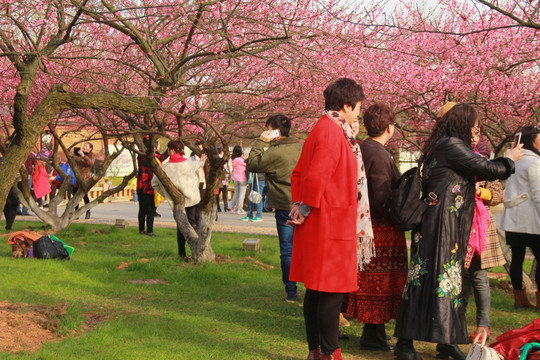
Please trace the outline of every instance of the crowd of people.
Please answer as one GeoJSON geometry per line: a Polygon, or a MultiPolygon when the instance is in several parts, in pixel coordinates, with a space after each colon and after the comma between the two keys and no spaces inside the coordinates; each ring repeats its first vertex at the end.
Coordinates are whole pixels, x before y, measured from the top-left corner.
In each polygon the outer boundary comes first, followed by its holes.
{"type": "MultiPolygon", "coordinates": [[[[28,180],[28,190],[32,199],[37,203],[38,207],[46,209],[49,205],[46,200],[48,198],[50,202],[55,198],[66,179],[70,179],[65,187],[65,191],[62,195],[69,199],[79,190],[79,182],[73,170],[67,160],[66,154],[59,150],[55,157],[61,170],[65,174],[61,175],[52,165],[53,159],[53,152],[43,147],[39,153],[33,151],[24,162],[28,180]]],[[[15,189],[16,188],[23,192],[22,180],[22,176],[19,174],[9,193],[4,211],[6,219],[6,230],[10,230],[15,219],[16,215],[31,215],[28,208],[20,202],[16,194],[15,189]]],[[[89,180],[92,175],[92,169],[97,159],[96,155],[93,152],[93,145],[87,141],[82,148],[74,147],[73,152],[75,163],[80,173],[81,180],[89,180]]],[[[85,215],[86,220],[90,218],[91,214],[89,209],[85,215]]],[[[89,198],[85,193],[84,200],[85,204],[89,203],[89,198]]]]}
{"type": "MultiPolygon", "coordinates": [[[[400,173],[384,146],[394,135],[395,114],[386,104],[375,103],[366,109],[363,119],[369,138],[359,143],[355,137],[356,122],[364,96],[362,87],[351,79],[339,79],[324,91],[325,111],[307,138],[291,177],[292,205],[290,225],[294,226],[293,249],[289,280],[303,282],[306,288],[304,314],[309,360],[342,359],[339,343],[339,318],[342,311],[365,325],[359,343],[363,349],[393,351],[397,359],[416,360],[421,359],[413,344],[414,340],[436,343],[438,356],[464,360],[466,356],[457,345],[469,343],[472,337],[489,335],[490,291],[485,269],[504,263],[494,224],[488,208],[503,201],[501,180],[508,179],[504,197],[505,208],[501,223],[512,251],[511,277],[515,293],[515,308],[532,308],[522,287],[522,266],[526,246],[538,257],[540,206],[540,132],[536,125],[522,128],[521,143],[514,143],[501,158],[489,159],[480,152],[487,146],[481,140],[481,120],[473,106],[466,103],[445,104],[423,149],[420,164],[423,192],[438,195],[423,214],[422,221],[411,232],[410,263],[407,267],[407,250],[404,233],[389,214],[389,199],[400,173]],[[477,305],[477,329],[469,338],[465,320],[465,309],[472,291],[477,305]],[[396,319],[395,334],[397,342],[393,347],[388,341],[384,325],[391,319],[396,319]]],[[[540,309],[540,295],[538,295],[536,309],[540,309]]]]}
{"type": "MultiPolygon", "coordinates": [[[[341,78],[324,89],[324,112],[303,143],[290,135],[291,119],[284,115],[270,116],[247,157],[239,144],[232,149],[232,169],[225,163],[218,173],[215,199],[217,213],[222,209],[243,216],[242,221],[261,222],[264,200],[252,193],[267,194],[269,208],[273,209],[279,241],[282,278],[287,301],[296,302],[298,297],[297,281],[305,285],[303,308],[309,360],[342,359],[339,343],[339,318],[343,314],[364,324],[360,345],[364,350],[393,351],[398,360],[421,360],[414,346],[414,340],[435,343],[439,355],[461,360],[466,358],[457,345],[469,343],[475,336],[489,336],[491,298],[486,269],[504,264],[495,223],[489,207],[504,203],[500,224],[512,253],[510,272],[516,308],[540,309],[540,290],[535,305],[529,302],[522,277],[526,247],[530,248],[536,259],[540,259],[540,128],[536,125],[523,127],[518,138],[502,157],[493,158],[487,143],[481,138],[482,120],[471,104],[447,102],[442,108],[428,138],[423,145],[419,165],[423,192],[437,195],[423,215],[420,224],[412,229],[409,265],[405,233],[390,215],[389,209],[392,192],[401,175],[386,146],[395,133],[396,115],[389,105],[379,102],[372,103],[363,114],[363,124],[369,137],[362,142],[357,139],[361,106],[366,98],[362,86],[352,79],[341,78]],[[465,320],[465,309],[472,293],[476,303],[476,331],[469,337],[465,320]],[[390,344],[385,325],[395,318],[395,345],[390,344]],[[228,202],[227,191],[232,179],[234,188],[233,200],[228,202]],[[249,199],[246,213],[244,206],[246,193],[249,199]]],[[[159,145],[145,137],[143,141],[172,183],[183,196],[188,221],[197,231],[201,220],[200,202],[206,190],[205,156],[202,141],[195,142],[201,155],[185,156],[185,144],[179,140],[168,141],[166,152],[159,153],[159,145]]],[[[138,207],[139,233],[154,237],[154,217],[162,196],[173,205],[172,196],[152,170],[153,159],[139,154],[136,182],[130,184],[138,207]]],[[[58,174],[48,174],[40,160],[34,156],[26,163],[34,195],[38,200],[51,191],[53,197],[63,180],[58,174]]],[[[91,142],[75,152],[76,165],[83,179],[88,179],[95,159],[91,142]]],[[[12,190],[5,205],[6,229],[10,229],[14,219],[16,198],[12,190]]],[[[177,231],[178,255],[187,260],[186,239],[179,224],[177,231]]],[[[73,175],[65,156],[60,156],[60,166],[65,174],[73,175]]],[[[217,147],[212,155],[223,159],[223,149],[217,147]]],[[[70,186],[77,192],[78,181],[72,176],[70,186]]],[[[540,285],[540,267],[536,268],[536,282],[540,285]]]]}

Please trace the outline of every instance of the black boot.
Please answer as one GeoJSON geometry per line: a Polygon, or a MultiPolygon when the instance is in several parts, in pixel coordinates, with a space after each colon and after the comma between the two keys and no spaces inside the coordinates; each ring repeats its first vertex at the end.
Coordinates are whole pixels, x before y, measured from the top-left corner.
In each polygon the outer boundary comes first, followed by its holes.
{"type": "Polygon", "coordinates": [[[365,324],[364,326],[362,335],[360,339],[360,347],[367,350],[373,350],[392,351],[392,348],[388,342],[385,330],[385,324],[365,324]]]}
{"type": "Polygon", "coordinates": [[[87,210],[86,212],[85,219],[90,219],[91,215],[91,214],[90,210],[87,210]]]}
{"type": "Polygon", "coordinates": [[[394,351],[397,360],[423,360],[414,348],[412,339],[410,339],[398,338],[394,351]]]}
{"type": "Polygon", "coordinates": [[[464,360],[466,359],[466,355],[461,351],[457,345],[453,344],[437,344],[436,350],[440,353],[437,356],[437,358],[442,359],[447,359],[450,357],[456,360],[464,360]]]}

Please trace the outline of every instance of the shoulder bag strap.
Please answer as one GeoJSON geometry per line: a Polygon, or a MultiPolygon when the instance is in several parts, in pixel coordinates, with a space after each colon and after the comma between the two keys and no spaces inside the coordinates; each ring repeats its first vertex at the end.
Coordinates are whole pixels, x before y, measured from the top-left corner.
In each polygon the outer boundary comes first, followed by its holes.
{"type": "MultiPolygon", "coordinates": [[[[448,186],[452,184],[457,176],[456,172],[452,172],[447,181],[441,182],[435,189],[424,196],[422,196],[422,201],[428,205],[432,206],[437,204],[438,194],[442,193],[448,186]]],[[[423,154],[419,159],[419,164],[420,178],[422,183],[422,174],[424,163],[425,158],[423,154]]]]}

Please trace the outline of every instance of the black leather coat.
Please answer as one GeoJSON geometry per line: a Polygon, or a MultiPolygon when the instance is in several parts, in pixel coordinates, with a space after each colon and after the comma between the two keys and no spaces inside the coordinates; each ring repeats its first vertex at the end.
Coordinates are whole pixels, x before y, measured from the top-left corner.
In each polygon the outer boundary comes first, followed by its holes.
{"type": "Polygon", "coordinates": [[[491,161],[474,153],[461,139],[453,138],[442,138],[435,146],[431,154],[427,155],[422,172],[424,191],[434,191],[441,184],[447,184],[443,191],[439,191],[437,204],[428,208],[423,217],[422,223],[412,231],[411,260],[407,281],[396,325],[395,336],[405,338],[445,344],[469,343],[465,320],[462,297],[463,285],[462,281],[463,263],[470,234],[475,207],[475,181],[484,180],[507,179],[514,171],[514,162],[507,158],[499,158],[491,161]]]}

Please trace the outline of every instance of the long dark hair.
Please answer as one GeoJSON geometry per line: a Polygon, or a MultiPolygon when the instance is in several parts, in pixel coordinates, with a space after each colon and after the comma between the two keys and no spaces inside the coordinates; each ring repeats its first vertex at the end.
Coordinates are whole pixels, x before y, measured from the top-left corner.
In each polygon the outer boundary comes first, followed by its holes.
{"type": "Polygon", "coordinates": [[[240,145],[236,145],[235,147],[234,145],[233,151],[231,157],[231,159],[236,159],[234,158],[241,157],[243,154],[242,147],[240,145]]]}
{"type": "Polygon", "coordinates": [[[521,130],[522,134],[521,141],[523,144],[523,148],[532,151],[538,155],[540,155],[540,151],[533,146],[533,143],[540,133],[540,128],[536,125],[530,125],[532,126],[527,126],[525,127],[521,130]]]}
{"type": "Polygon", "coordinates": [[[463,140],[469,148],[471,145],[471,130],[475,125],[478,118],[478,115],[473,106],[467,103],[459,103],[451,109],[439,120],[436,123],[432,133],[425,144],[422,153],[427,154],[431,152],[434,146],[441,138],[448,137],[455,137],[463,140]]]}

